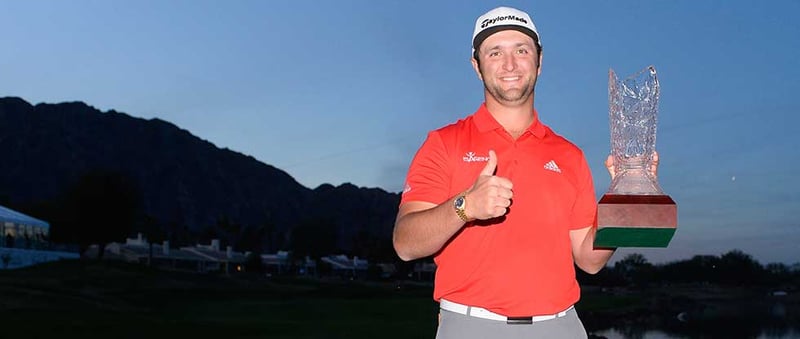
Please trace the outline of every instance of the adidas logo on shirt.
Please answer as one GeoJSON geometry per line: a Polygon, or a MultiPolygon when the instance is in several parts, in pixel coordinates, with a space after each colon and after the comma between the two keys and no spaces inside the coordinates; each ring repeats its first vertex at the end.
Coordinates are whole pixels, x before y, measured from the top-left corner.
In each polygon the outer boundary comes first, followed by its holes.
{"type": "Polygon", "coordinates": [[[561,171],[559,167],[557,165],[554,160],[551,160],[544,165],[544,169],[552,171],[559,173],[561,173],[561,171]]]}

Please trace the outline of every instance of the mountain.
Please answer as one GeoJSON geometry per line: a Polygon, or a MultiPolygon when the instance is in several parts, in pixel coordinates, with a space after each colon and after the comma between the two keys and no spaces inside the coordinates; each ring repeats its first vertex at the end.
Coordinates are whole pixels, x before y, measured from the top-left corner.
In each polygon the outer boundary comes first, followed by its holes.
{"type": "Polygon", "coordinates": [[[354,245],[353,238],[360,234],[389,241],[400,195],[373,188],[360,188],[347,183],[338,187],[326,184],[312,190],[300,184],[284,171],[233,150],[219,148],[166,121],[136,118],[113,110],[102,112],[82,102],[32,105],[21,98],[0,98],[0,151],[4,156],[0,178],[0,199],[13,206],[23,206],[56,199],[81,176],[91,171],[103,170],[123,173],[135,183],[141,196],[142,211],[162,225],[179,224],[196,234],[201,234],[216,225],[222,220],[244,226],[271,224],[275,247],[285,246],[294,226],[317,220],[326,220],[337,237],[337,247],[347,250],[354,245]]]}

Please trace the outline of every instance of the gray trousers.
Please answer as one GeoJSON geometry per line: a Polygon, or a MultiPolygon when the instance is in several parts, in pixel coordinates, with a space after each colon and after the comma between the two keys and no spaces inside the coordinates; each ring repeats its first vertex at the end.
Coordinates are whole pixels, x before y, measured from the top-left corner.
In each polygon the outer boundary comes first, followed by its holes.
{"type": "Polygon", "coordinates": [[[502,321],[491,320],[473,317],[445,310],[440,310],[440,322],[436,335],[436,339],[481,339],[490,338],[505,339],[560,338],[571,339],[575,338],[586,339],[587,334],[574,308],[563,317],[529,324],[510,325],[502,321]]]}

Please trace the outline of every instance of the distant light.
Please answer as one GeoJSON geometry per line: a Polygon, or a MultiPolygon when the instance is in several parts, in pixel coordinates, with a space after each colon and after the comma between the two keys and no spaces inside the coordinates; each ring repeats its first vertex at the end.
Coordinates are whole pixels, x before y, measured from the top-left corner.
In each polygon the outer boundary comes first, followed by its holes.
{"type": "Polygon", "coordinates": [[[734,177],[733,175],[731,178],[731,181],[735,181],[736,179],[735,175],[734,177]]]}

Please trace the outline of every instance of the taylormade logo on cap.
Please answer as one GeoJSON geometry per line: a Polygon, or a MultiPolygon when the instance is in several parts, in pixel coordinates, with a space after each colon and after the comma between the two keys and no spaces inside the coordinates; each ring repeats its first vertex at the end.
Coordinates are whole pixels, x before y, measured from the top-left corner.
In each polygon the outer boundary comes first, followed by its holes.
{"type": "Polygon", "coordinates": [[[502,30],[509,29],[517,30],[530,36],[541,48],[541,41],[537,30],[532,20],[528,14],[515,8],[505,7],[498,7],[484,14],[477,19],[473,36],[473,51],[478,48],[485,39],[492,34],[502,30]]]}
{"type": "Polygon", "coordinates": [[[499,21],[508,20],[516,20],[522,23],[523,24],[527,24],[528,22],[527,20],[521,17],[514,16],[512,15],[507,15],[509,16],[498,17],[491,19],[487,19],[483,20],[481,24],[481,28],[485,28],[489,25],[493,24],[499,21]]]}

